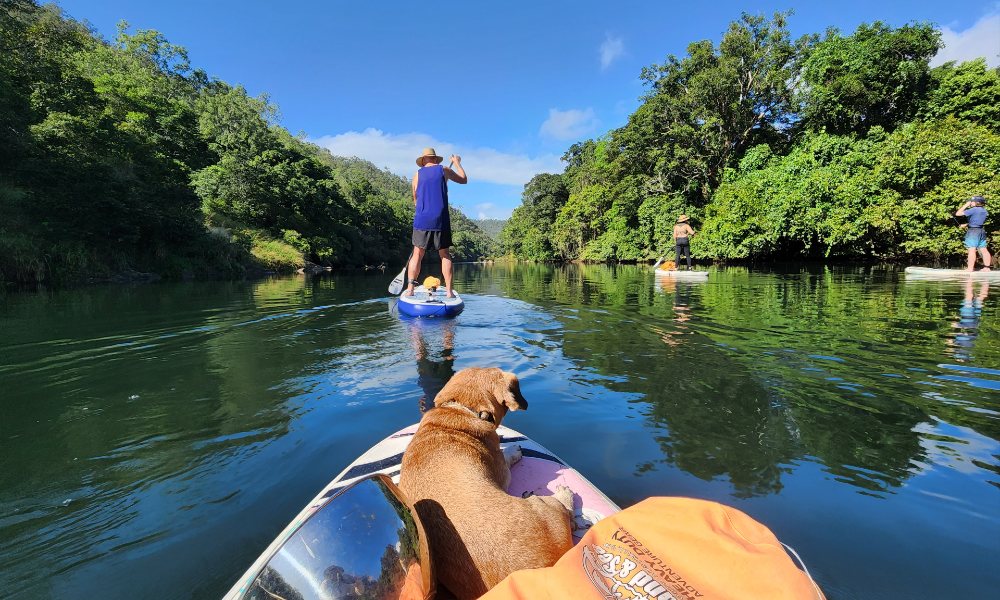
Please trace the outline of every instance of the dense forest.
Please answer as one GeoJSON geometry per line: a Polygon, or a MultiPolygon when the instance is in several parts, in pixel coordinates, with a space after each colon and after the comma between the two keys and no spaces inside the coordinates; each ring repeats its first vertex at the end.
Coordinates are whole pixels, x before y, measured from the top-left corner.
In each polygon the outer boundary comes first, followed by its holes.
{"type": "Polygon", "coordinates": [[[717,259],[828,257],[892,259],[961,256],[963,248],[953,213],[971,194],[1000,198],[1000,70],[987,68],[984,60],[929,66],[941,45],[939,32],[929,24],[913,24],[894,29],[879,22],[861,25],[851,36],[833,30],[792,40],[787,24],[788,12],[769,18],[747,15],[730,24],[718,46],[707,40],[690,43],[685,57],[670,56],[640,73],[647,90],[626,125],[599,138],[573,144],[562,157],[567,165],[563,174],[539,174],[526,185],[521,202],[499,236],[503,254],[530,260],[646,261],[668,250],[672,227],[681,212],[690,215],[698,233],[691,242],[694,256],[717,259]]]}
{"type": "Polygon", "coordinates": [[[499,238],[499,235],[507,221],[503,219],[474,219],[473,221],[479,229],[483,231],[486,235],[495,240],[499,238]]]}
{"type": "MultiPolygon", "coordinates": [[[[115,41],[108,42],[52,5],[41,6],[34,0],[4,0],[0,5],[0,281],[107,279],[125,273],[150,272],[169,277],[236,276],[255,271],[296,269],[310,262],[323,266],[352,267],[402,264],[408,252],[413,209],[409,181],[357,159],[341,158],[290,134],[276,123],[277,108],[264,96],[257,97],[192,67],[186,51],[155,30],[133,31],[123,22],[115,41]]],[[[465,216],[453,210],[454,252],[459,260],[475,259],[492,252],[492,241],[465,216]]]]}

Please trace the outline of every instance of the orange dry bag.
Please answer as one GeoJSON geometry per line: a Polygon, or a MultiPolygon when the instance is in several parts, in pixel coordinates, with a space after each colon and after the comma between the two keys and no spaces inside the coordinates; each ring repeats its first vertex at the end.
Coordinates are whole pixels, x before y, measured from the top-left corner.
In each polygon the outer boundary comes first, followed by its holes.
{"type": "Polygon", "coordinates": [[[825,597],[810,577],[795,565],[771,530],[740,511],[717,503],[685,498],[651,498],[602,520],[593,526],[583,538],[552,567],[519,571],[512,574],[481,598],[485,600],[597,600],[716,600],[720,599],[821,600],[825,597]]]}

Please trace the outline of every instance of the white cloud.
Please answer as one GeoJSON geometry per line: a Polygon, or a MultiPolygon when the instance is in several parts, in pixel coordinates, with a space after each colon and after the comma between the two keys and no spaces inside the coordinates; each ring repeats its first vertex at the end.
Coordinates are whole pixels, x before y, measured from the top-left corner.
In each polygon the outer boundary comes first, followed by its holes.
{"type": "Polygon", "coordinates": [[[601,70],[606,70],[613,62],[624,55],[624,44],[622,38],[618,37],[614,37],[608,34],[601,45],[599,50],[601,66],[601,70]]]}
{"type": "Polygon", "coordinates": [[[490,202],[484,203],[476,204],[474,208],[478,219],[501,218],[492,215],[497,214],[497,208],[494,203],[490,202]]]}
{"type": "Polygon", "coordinates": [[[573,109],[562,111],[553,108],[549,110],[549,118],[541,124],[540,132],[542,136],[564,141],[571,140],[578,140],[597,129],[599,122],[593,109],[589,108],[583,110],[573,109]]]}
{"type": "Polygon", "coordinates": [[[446,158],[454,153],[462,156],[462,163],[469,172],[470,182],[479,182],[522,186],[538,173],[560,173],[564,168],[558,155],[549,154],[532,157],[527,155],[506,153],[487,147],[466,147],[435,139],[429,135],[421,133],[391,134],[371,127],[361,132],[351,131],[331,136],[323,136],[309,141],[330,150],[333,155],[362,158],[402,176],[411,177],[417,169],[415,160],[424,147],[433,147],[438,154],[446,158]]]}
{"type": "Polygon", "coordinates": [[[963,62],[984,56],[988,66],[995,67],[1000,66],[1000,11],[981,18],[969,28],[963,31],[955,31],[948,27],[941,27],[942,41],[945,45],[932,60],[931,65],[936,66],[949,61],[963,62]]]}

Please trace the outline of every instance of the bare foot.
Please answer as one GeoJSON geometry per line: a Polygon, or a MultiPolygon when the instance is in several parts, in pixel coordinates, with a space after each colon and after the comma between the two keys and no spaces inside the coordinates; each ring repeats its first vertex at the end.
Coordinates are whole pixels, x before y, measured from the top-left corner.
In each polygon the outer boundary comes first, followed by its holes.
{"type": "Polygon", "coordinates": [[[450,298],[455,298],[456,296],[453,291],[449,290],[447,293],[447,297],[450,298]]]}
{"type": "Polygon", "coordinates": [[[414,290],[409,288],[403,292],[402,296],[411,297],[414,295],[414,290]]]}

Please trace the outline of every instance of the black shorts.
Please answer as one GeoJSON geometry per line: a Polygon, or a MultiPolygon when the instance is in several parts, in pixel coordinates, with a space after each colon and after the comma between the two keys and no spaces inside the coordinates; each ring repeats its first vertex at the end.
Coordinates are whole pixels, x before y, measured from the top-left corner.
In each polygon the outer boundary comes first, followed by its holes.
{"type": "Polygon", "coordinates": [[[413,229],[412,238],[412,245],[427,250],[437,250],[450,248],[452,244],[451,234],[450,230],[427,230],[413,229]]]}

